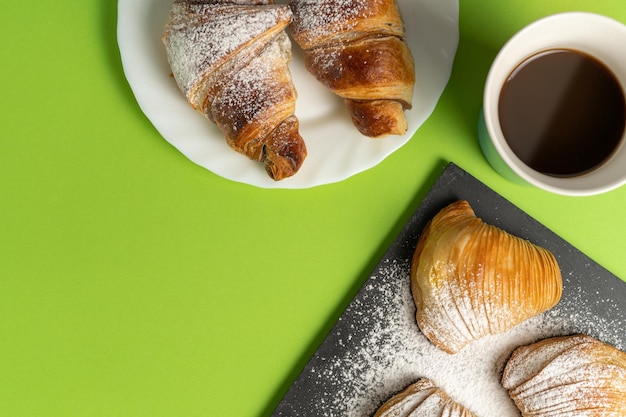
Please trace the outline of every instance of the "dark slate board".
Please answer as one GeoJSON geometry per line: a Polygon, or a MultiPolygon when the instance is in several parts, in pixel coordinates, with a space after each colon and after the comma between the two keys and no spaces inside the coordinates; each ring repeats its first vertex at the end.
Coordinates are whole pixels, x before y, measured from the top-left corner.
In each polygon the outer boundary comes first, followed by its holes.
{"type": "MultiPolygon", "coordinates": [[[[273,413],[272,417],[344,416],[369,417],[381,402],[403,387],[406,382],[400,378],[396,384],[386,385],[379,379],[360,375],[373,372],[371,367],[364,366],[354,367],[354,362],[363,361],[364,339],[368,338],[366,349],[367,361],[386,361],[392,365],[394,359],[385,356],[403,355],[411,341],[397,341],[385,331],[388,324],[387,317],[394,305],[407,306],[407,294],[389,300],[390,290],[411,294],[408,283],[410,260],[420,233],[428,221],[441,209],[457,199],[466,199],[480,218],[509,232],[548,249],[555,255],[560,265],[564,281],[563,297],[558,305],[550,311],[550,318],[563,323],[553,334],[587,333],[621,349],[626,350],[626,284],[601,266],[488,187],[451,162],[438,179],[393,243],[288,391],[273,413]],[[374,380],[377,384],[368,394],[360,385],[374,380]],[[356,412],[353,405],[370,401],[370,405],[356,412]],[[371,395],[372,391],[377,394],[376,402],[360,396],[371,395]],[[383,353],[377,358],[377,350],[383,353]],[[378,331],[382,337],[375,337],[378,331]]],[[[415,330],[419,332],[415,323],[409,323],[415,330]]],[[[414,316],[414,305],[411,310],[408,314],[414,316]]],[[[420,369],[415,369],[414,374],[419,375],[420,369]]]]}

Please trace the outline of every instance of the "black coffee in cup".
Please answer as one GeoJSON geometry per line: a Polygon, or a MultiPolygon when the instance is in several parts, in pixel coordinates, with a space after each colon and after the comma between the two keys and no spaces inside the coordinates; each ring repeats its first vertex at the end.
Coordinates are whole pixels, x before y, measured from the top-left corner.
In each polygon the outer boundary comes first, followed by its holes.
{"type": "Polygon", "coordinates": [[[557,177],[572,177],[594,170],[610,157],[617,148],[624,134],[626,114],[626,105],[623,90],[613,73],[601,62],[587,54],[569,49],[553,49],[540,52],[525,60],[512,71],[501,90],[498,106],[499,120],[504,137],[511,149],[524,163],[538,172],[557,177]]]}

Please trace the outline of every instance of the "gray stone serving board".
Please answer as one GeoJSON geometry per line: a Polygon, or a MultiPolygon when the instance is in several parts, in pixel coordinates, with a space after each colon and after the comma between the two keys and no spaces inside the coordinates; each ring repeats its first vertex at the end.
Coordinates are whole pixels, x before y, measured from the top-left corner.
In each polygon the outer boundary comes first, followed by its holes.
{"type": "MultiPolygon", "coordinates": [[[[284,396],[271,417],[343,417],[370,417],[382,402],[403,387],[411,377],[400,375],[394,380],[399,361],[406,367],[412,363],[406,352],[411,351],[413,356],[418,356],[410,341],[399,340],[389,330],[393,326],[409,333],[420,333],[413,319],[415,309],[410,303],[409,265],[417,240],[426,223],[441,209],[457,199],[466,199],[480,218],[509,232],[548,249],[554,254],[561,268],[564,281],[562,301],[550,312],[550,319],[562,323],[553,334],[586,333],[612,344],[622,350],[626,350],[626,284],[621,280],[455,164],[450,163],[445,169],[331,330],[284,396]],[[394,309],[407,309],[407,313],[394,319],[394,309]],[[371,363],[383,364],[372,368],[371,363]],[[394,375],[375,375],[394,372],[394,375]]],[[[419,361],[410,375],[420,376],[419,361]]]]}

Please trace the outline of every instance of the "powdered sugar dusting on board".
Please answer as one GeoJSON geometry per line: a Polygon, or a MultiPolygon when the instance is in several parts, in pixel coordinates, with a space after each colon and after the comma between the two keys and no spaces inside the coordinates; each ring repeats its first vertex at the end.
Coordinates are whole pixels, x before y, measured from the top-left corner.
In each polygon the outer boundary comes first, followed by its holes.
{"type": "Polygon", "coordinates": [[[480,417],[507,417],[519,416],[519,412],[500,383],[501,372],[508,357],[515,348],[551,336],[585,332],[623,350],[623,330],[626,323],[622,314],[610,318],[595,317],[592,313],[586,313],[585,303],[592,299],[582,292],[579,297],[572,297],[551,310],[525,322],[506,333],[485,338],[473,343],[455,355],[448,354],[435,347],[420,333],[415,320],[415,308],[410,290],[409,262],[384,260],[354,299],[327,339],[334,347],[320,350],[304,376],[317,395],[308,405],[311,415],[328,416],[369,417],[386,400],[420,378],[428,378],[449,394],[452,399],[462,404],[480,417]]]}

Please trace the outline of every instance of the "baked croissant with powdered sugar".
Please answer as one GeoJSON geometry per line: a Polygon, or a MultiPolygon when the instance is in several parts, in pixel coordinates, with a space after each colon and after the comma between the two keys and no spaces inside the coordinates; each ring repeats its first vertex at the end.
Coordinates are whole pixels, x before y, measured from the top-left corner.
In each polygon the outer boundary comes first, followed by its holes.
{"type": "Polygon", "coordinates": [[[413,256],[411,267],[411,289],[417,308],[417,324],[424,335],[434,344],[448,353],[456,353],[468,344],[485,336],[502,333],[526,320],[551,308],[559,302],[562,292],[562,279],[560,269],[556,259],[550,251],[511,234],[495,226],[487,224],[477,217],[467,201],[462,200],[450,204],[435,215],[422,232],[413,256]]]}
{"type": "Polygon", "coordinates": [[[407,127],[404,111],[411,108],[415,79],[415,73],[413,56],[405,40],[404,25],[396,0],[290,0],[294,15],[290,28],[294,40],[304,49],[304,60],[306,69],[331,91],[343,99],[348,107],[353,123],[362,134],[369,137],[405,134],[407,127]]]}
{"type": "Polygon", "coordinates": [[[572,416],[589,417],[626,417],[626,354],[613,346],[602,342],[588,335],[572,335],[545,339],[516,349],[508,361],[503,372],[502,383],[521,412],[523,417],[568,417],[572,416]]]}
{"type": "Polygon", "coordinates": [[[173,3],[163,37],[169,63],[175,80],[192,107],[214,122],[223,133],[230,147],[253,160],[263,162],[268,175],[276,181],[296,174],[307,155],[305,144],[299,132],[299,122],[294,114],[297,95],[288,66],[291,56],[291,44],[285,29],[292,20],[292,12],[287,4],[274,4],[269,0],[177,0],[173,3]]]}

